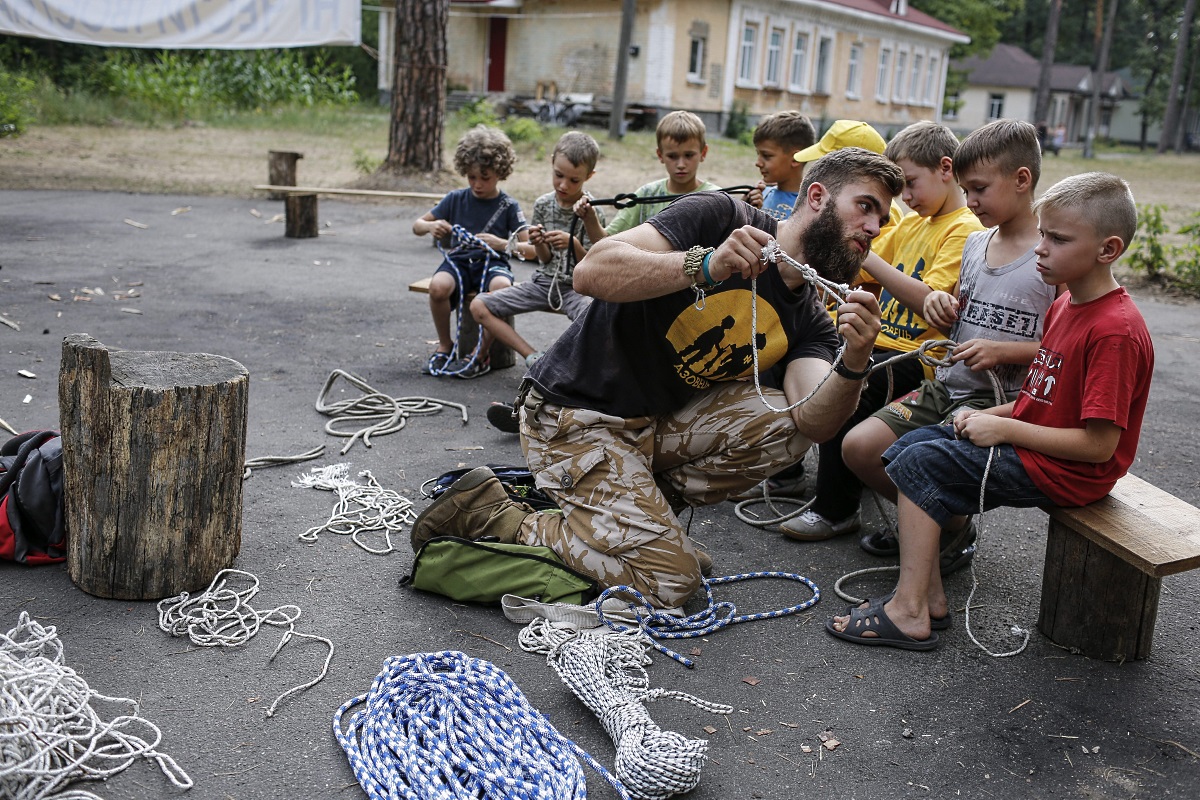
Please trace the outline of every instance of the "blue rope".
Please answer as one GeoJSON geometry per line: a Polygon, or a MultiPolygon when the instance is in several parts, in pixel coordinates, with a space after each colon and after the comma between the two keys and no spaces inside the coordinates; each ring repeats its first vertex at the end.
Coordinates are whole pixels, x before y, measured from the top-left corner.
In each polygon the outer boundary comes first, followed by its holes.
{"type": "Polygon", "coordinates": [[[650,640],[650,644],[657,650],[689,668],[694,667],[694,662],[657,641],[699,637],[712,633],[730,625],[751,621],[776,618],[798,613],[815,605],[820,600],[820,590],[813,581],[799,574],[771,571],[763,571],[733,575],[703,580],[707,603],[704,609],[692,615],[680,618],[655,609],[640,592],[625,584],[608,588],[595,600],[595,609],[600,621],[611,629],[620,632],[640,629],[650,640]],[[773,578],[791,580],[805,584],[814,595],[803,603],[782,609],[739,615],[734,604],[728,601],[715,602],[712,587],[725,584],[760,578],[773,578]],[[603,605],[605,600],[620,595],[635,598],[627,606],[637,619],[637,625],[631,625],[606,617],[603,605]]]}
{"type": "Polygon", "coordinates": [[[348,758],[357,781],[372,800],[458,800],[465,797],[534,800],[584,800],[587,780],[576,756],[606,779],[624,800],[630,797],[620,782],[581,747],[558,732],[502,670],[490,663],[453,651],[389,657],[367,693],[347,700],[333,716],[333,732],[348,758]],[[362,705],[348,717],[345,731],[341,720],[352,708],[362,705]]]}

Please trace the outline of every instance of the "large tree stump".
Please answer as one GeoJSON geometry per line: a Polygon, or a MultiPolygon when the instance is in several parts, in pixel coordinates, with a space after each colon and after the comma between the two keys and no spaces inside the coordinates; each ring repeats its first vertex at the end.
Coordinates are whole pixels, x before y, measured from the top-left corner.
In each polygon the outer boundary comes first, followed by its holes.
{"type": "Polygon", "coordinates": [[[304,194],[293,194],[288,195],[285,200],[285,236],[291,238],[310,238],[318,236],[318,208],[317,195],[312,193],[304,194]]]}
{"type": "MultiPolygon", "coordinates": [[[[301,153],[284,151],[269,151],[269,185],[282,186],[297,186],[297,160],[304,157],[301,153]]],[[[268,198],[272,200],[281,200],[286,198],[287,194],[283,192],[270,192],[268,198]]]]}
{"type": "Polygon", "coordinates": [[[220,570],[231,566],[240,548],[249,372],[235,360],[208,354],[109,350],[87,334],[73,334],[64,339],[59,385],[69,577],[87,593],[111,599],[156,599],[205,588],[220,570]]]}

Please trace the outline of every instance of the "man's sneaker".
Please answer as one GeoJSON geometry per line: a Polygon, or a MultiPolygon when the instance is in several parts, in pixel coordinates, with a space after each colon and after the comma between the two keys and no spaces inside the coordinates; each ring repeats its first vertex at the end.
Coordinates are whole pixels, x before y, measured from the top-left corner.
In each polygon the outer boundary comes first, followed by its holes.
{"type": "Polygon", "coordinates": [[[485,466],[473,469],[459,478],[421,513],[413,524],[411,535],[412,548],[415,553],[430,539],[440,535],[473,540],[488,538],[508,543],[515,542],[521,523],[527,515],[534,512],[531,507],[513,500],[490,468],[485,466]]]}
{"type": "Polygon", "coordinates": [[[520,432],[518,415],[514,411],[511,404],[494,402],[486,409],[486,418],[493,427],[505,433],[516,434],[520,432]]]}
{"type": "Polygon", "coordinates": [[[806,541],[820,541],[855,532],[860,529],[861,521],[860,512],[856,512],[848,518],[835,522],[827,519],[817,512],[809,510],[797,516],[782,523],[781,528],[784,535],[795,540],[806,541]]]}
{"type": "Polygon", "coordinates": [[[772,497],[799,498],[803,497],[808,487],[807,476],[802,473],[794,477],[771,477],[740,493],[729,498],[735,501],[763,499],[765,493],[772,497]]]}
{"type": "Polygon", "coordinates": [[[450,359],[450,354],[445,352],[435,351],[428,358],[422,370],[422,374],[433,375],[438,375],[444,370],[450,359]]]}
{"type": "Polygon", "coordinates": [[[480,359],[461,358],[450,362],[444,367],[443,374],[451,375],[463,379],[471,379],[479,377],[490,372],[490,364],[488,360],[480,359]]]}

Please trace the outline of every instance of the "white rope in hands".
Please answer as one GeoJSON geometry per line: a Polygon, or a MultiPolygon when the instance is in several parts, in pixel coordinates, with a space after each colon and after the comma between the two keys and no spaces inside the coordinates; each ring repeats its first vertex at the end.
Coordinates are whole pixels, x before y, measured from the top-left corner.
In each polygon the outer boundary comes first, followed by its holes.
{"type": "Polygon", "coordinates": [[[81,789],[63,790],[65,785],[82,780],[105,780],[131,766],[137,758],[153,759],[173,785],[184,790],[192,787],[192,780],[171,757],[156,750],[163,737],[159,727],[139,715],[139,704],[132,699],[105,696],[91,689],[85,680],[63,662],[63,648],[53,625],[44,627],[22,611],[16,627],[0,636],[0,797],[21,800],[56,798],[63,800],[102,800],[99,796],[81,789]],[[132,711],[104,722],[92,704],[96,700],[132,707],[132,711]],[[148,734],[144,738],[129,730],[139,724],[148,734]]]}
{"type": "Polygon", "coordinates": [[[159,629],[173,636],[186,636],[194,644],[201,647],[234,647],[245,643],[255,636],[264,625],[287,628],[268,660],[272,661],[293,636],[323,642],[328,650],[321,672],[315,679],[292,688],[279,695],[267,711],[266,717],[272,717],[280,703],[289,696],[303,691],[321,681],[326,675],[334,653],[334,645],[328,638],[296,631],[295,624],[302,612],[298,605],[286,604],[260,613],[248,604],[259,592],[259,580],[253,573],[227,568],[216,575],[208,588],[192,597],[188,592],[158,602],[159,629]],[[248,585],[240,590],[231,589],[227,582],[232,578],[244,579],[248,585]]]}
{"type": "Polygon", "coordinates": [[[644,704],[659,699],[677,699],[709,712],[728,716],[734,710],[728,706],[711,703],[685,693],[650,687],[645,665],[650,663],[647,639],[638,628],[625,632],[585,631],[537,617],[519,632],[518,641],[524,651],[546,654],[547,663],[580,700],[595,714],[616,746],[614,773],[632,797],[644,800],[660,800],[692,790],[699,783],[701,770],[707,759],[708,742],[661,729],[650,716],[644,704]]]}
{"type": "Polygon", "coordinates": [[[630,797],[616,778],[574,742],[562,735],[529,701],[507,675],[492,663],[452,651],[388,657],[368,692],[348,700],[333,714],[333,734],[345,752],[358,782],[372,800],[460,800],[464,798],[543,800],[584,800],[587,795],[586,779],[578,760],[582,759],[612,785],[623,800],[630,797]]]}
{"type": "Polygon", "coordinates": [[[381,486],[370,471],[361,471],[358,476],[367,478],[365,486],[349,478],[349,464],[341,463],[318,468],[300,476],[291,486],[298,488],[310,488],[335,492],[338,498],[328,520],[323,524],[308,529],[297,538],[312,545],[325,532],[351,537],[353,542],[369,553],[382,555],[393,552],[392,534],[401,532],[404,525],[411,525],[416,519],[413,502],[394,491],[381,486]],[[360,534],[382,532],[385,547],[371,547],[361,539],[360,534]]]}

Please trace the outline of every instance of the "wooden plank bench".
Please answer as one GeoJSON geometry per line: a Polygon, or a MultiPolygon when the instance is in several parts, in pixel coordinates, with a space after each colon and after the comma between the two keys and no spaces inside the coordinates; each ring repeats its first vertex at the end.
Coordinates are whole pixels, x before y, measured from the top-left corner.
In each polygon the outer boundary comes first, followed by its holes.
{"type": "MultiPolygon", "coordinates": [[[[515,351],[497,339],[493,339],[489,352],[490,364],[493,370],[513,367],[517,362],[518,357],[515,351]]],[[[460,352],[468,354],[474,351],[480,332],[480,326],[468,311],[460,322],[460,352]]],[[[409,283],[409,291],[428,294],[432,275],[409,283]]],[[[511,316],[501,318],[515,328],[515,319],[511,316]]],[[[467,306],[475,294],[469,294],[466,299],[467,306]]]]}
{"type": "Polygon", "coordinates": [[[1125,475],[1105,498],[1081,508],[1045,508],[1050,515],[1038,628],[1055,643],[1094,658],[1116,661],[1143,659],[1150,655],[1162,577],[1200,567],[1200,510],[1132,474],[1125,475]]]}

